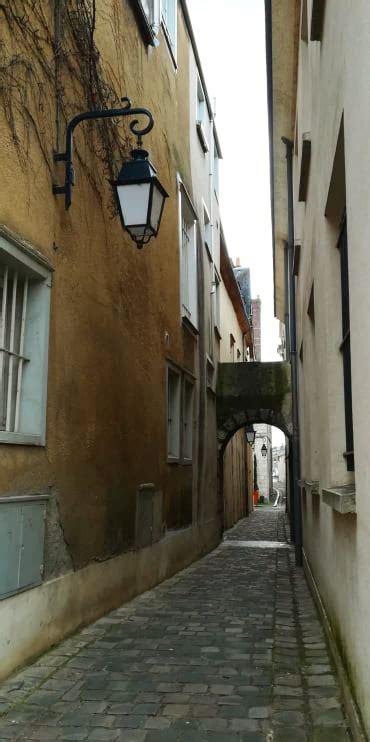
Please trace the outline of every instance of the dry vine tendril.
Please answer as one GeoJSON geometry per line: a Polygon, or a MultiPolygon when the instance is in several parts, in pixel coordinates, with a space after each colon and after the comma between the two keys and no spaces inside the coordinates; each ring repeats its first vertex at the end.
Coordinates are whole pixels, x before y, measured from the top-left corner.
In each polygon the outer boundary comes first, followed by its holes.
{"type": "MultiPolygon", "coordinates": [[[[45,3],[41,0],[7,0],[0,3],[0,103],[22,169],[32,169],[31,141],[37,142],[39,152],[50,174],[53,168],[51,152],[63,139],[67,121],[82,110],[97,110],[118,106],[122,92],[110,73],[105,69],[95,41],[96,21],[96,0],[55,0],[53,11],[51,3],[45,3]]],[[[95,191],[100,194],[102,190],[101,176],[94,165],[94,157],[98,157],[103,164],[103,177],[114,178],[117,165],[129,151],[129,137],[112,121],[102,120],[93,126],[86,125],[83,129],[84,146],[83,153],[76,148],[75,154],[95,191]]]]}

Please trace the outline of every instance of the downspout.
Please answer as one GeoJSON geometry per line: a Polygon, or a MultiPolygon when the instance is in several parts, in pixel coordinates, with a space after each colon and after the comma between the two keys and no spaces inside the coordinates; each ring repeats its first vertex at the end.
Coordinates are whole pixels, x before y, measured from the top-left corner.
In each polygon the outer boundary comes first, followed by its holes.
{"type": "MultiPolygon", "coordinates": [[[[301,567],[303,563],[302,552],[302,519],[301,494],[298,482],[300,478],[300,451],[298,405],[297,347],[296,338],[296,310],[295,279],[293,272],[294,230],[293,199],[293,142],[282,136],[282,140],[286,147],[287,172],[288,216],[288,222],[287,279],[289,290],[289,322],[290,355],[292,386],[292,420],[293,424],[292,451],[292,465],[294,518],[294,536],[296,565],[301,567]]],[[[287,304],[288,295],[284,299],[287,304]]]]}
{"type": "MultiPolygon", "coordinates": [[[[291,440],[288,438],[287,450],[288,448],[288,454],[285,461],[286,467],[286,487],[288,487],[288,481],[289,483],[289,497],[286,498],[286,509],[288,513],[290,521],[291,537],[292,541],[295,542],[294,499],[292,460],[292,447],[291,440]]],[[[286,340],[286,359],[290,359],[290,328],[289,305],[289,247],[288,242],[285,242],[284,249],[284,295],[285,299],[284,303],[285,307],[284,317],[286,340]]]]}

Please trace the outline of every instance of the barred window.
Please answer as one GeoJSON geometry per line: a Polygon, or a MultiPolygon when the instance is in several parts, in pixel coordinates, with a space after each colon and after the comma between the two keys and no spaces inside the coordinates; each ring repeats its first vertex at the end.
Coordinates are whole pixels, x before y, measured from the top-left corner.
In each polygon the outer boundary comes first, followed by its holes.
{"type": "Polygon", "coordinates": [[[45,429],[47,370],[47,354],[50,300],[50,271],[27,255],[23,255],[17,246],[0,236],[0,442],[40,445],[44,443],[45,429]]]}

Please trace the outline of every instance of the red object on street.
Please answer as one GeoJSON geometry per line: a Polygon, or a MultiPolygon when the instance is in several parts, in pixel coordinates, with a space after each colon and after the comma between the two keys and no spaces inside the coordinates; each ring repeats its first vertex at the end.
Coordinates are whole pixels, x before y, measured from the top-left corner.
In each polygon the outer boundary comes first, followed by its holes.
{"type": "Polygon", "coordinates": [[[258,504],[259,500],[259,490],[255,490],[253,493],[253,504],[256,505],[258,504]]]}

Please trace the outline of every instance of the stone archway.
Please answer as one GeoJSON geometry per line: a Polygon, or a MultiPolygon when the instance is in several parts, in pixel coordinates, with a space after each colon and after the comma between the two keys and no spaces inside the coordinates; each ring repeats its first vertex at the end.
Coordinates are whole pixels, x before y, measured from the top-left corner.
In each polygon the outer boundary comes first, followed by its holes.
{"type": "MultiPolygon", "coordinates": [[[[279,428],[291,439],[293,430],[292,419],[291,366],[286,362],[252,362],[248,363],[220,363],[218,367],[217,398],[218,471],[218,493],[222,530],[225,526],[224,505],[224,452],[229,441],[239,429],[250,424],[266,423],[279,428]]],[[[288,508],[290,512],[290,503],[288,508]]]]}
{"type": "Polygon", "coordinates": [[[253,362],[249,363],[219,363],[218,368],[217,397],[217,430],[219,451],[221,455],[229,441],[237,430],[249,424],[267,423],[280,429],[290,438],[292,434],[292,414],[291,369],[290,364],[286,362],[253,362]]]}

